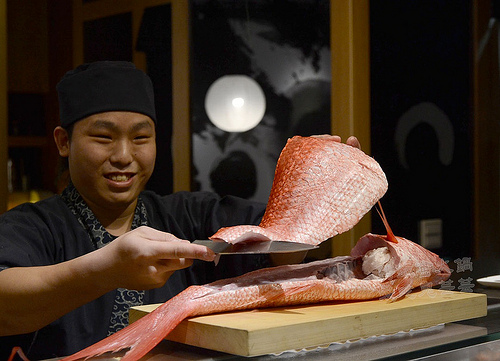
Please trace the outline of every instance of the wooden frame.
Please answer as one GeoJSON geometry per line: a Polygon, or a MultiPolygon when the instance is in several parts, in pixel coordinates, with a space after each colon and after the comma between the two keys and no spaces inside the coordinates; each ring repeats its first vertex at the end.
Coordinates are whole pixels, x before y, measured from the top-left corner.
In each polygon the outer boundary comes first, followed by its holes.
{"type": "MultiPolygon", "coordinates": [[[[369,0],[350,0],[342,1],[330,0],[330,25],[331,35],[330,39],[332,79],[331,86],[331,107],[332,134],[340,135],[344,141],[351,135],[355,135],[359,140],[364,151],[370,153],[370,87],[369,6],[369,0]]],[[[332,255],[347,255],[361,236],[371,231],[371,215],[367,214],[351,231],[336,236],[332,243],[332,255]]]]}
{"type": "Polygon", "coordinates": [[[8,132],[7,127],[8,122],[7,97],[7,15],[7,7],[6,0],[0,0],[0,214],[6,211],[7,207],[8,199],[7,170],[8,147],[7,136],[8,132]]]}
{"type": "Polygon", "coordinates": [[[474,207],[473,232],[475,257],[490,257],[500,255],[500,244],[497,239],[500,232],[500,177],[498,173],[500,166],[500,146],[498,140],[500,129],[498,122],[500,115],[500,91],[498,85],[499,66],[498,61],[498,42],[496,37],[498,33],[498,22],[491,23],[491,1],[474,0],[472,5],[473,43],[472,65],[473,77],[471,82],[473,98],[473,122],[474,146],[473,150],[474,178],[474,207]]]}
{"type": "MultiPolygon", "coordinates": [[[[118,2],[111,0],[101,0],[82,4],[82,0],[73,0],[73,6],[74,26],[73,31],[75,44],[73,56],[75,67],[83,62],[83,22],[126,12],[132,12],[133,41],[134,45],[138,35],[140,23],[144,9],[148,7],[171,3],[172,7],[172,74],[173,80],[172,89],[173,95],[172,99],[173,105],[173,133],[172,142],[173,164],[173,191],[190,190],[191,166],[191,159],[189,85],[189,9],[188,0],[122,0],[118,2]]],[[[134,51],[133,60],[137,67],[146,70],[146,60],[144,54],[134,51]]]]}

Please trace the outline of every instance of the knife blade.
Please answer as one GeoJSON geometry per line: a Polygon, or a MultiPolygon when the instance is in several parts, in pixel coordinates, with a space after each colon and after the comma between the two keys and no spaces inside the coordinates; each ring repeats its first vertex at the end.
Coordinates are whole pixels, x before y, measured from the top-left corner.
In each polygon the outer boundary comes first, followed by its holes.
{"type": "Polygon", "coordinates": [[[307,244],[293,242],[279,241],[262,241],[246,242],[231,244],[223,241],[201,240],[196,240],[192,243],[205,246],[209,248],[217,254],[257,254],[280,253],[288,253],[306,251],[318,248],[318,246],[307,244]]]}

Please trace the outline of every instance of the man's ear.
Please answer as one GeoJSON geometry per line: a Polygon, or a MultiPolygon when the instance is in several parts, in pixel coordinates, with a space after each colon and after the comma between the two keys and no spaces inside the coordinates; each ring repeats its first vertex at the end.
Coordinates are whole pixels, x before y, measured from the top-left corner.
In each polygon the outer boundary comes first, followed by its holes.
{"type": "Polygon", "coordinates": [[[54,130],[53,134],[55,142],[57,146],[59,153],[60,157],[68,157],[69,155],[69,138],[68,133],[65,129],[60,126],[57,126],[54,130]]]}

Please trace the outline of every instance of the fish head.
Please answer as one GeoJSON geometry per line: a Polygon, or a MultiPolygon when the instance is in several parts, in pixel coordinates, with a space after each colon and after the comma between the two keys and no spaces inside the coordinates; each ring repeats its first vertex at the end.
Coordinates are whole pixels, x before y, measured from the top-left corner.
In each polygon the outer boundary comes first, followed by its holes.
{"type": "Polygon", "coordinates": [[[373,254],[373,250],[382,249],[389,255],[384,259],[382,256],[377,257],[384,262],[383,271],[377,274],[378,277],[384,278],[384,282],[393,282],[396,290],[399,288],[398,297],[400,297],[415,287],[433,287],[447,280],[451,274],[450,269],[445,261],[441,259],[438,255],[411,241],[402,237],[396,237],[398,242],[396,243],[388,239],[387,236],[371,234],[367,234],[359,240],[351,252],[351,256],[356,257],[361,257],[363,260],[363,272],[368,276],[371,270],[379,270],[383,267],[377,264],[377,258],[374,262],[372,257],[369,259],[365,256],[373,254]],[[365,264],[369,262],[376,263],[369,265],[365,264]]]}

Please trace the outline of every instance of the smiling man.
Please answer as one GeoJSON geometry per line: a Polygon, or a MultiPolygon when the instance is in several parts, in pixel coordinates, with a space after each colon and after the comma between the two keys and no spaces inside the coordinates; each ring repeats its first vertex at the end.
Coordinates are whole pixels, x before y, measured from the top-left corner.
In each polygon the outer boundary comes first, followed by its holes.
{"type": "Polygon", "coordinates": [[[6,359],[13,346],[21,346],[30,359],[42,359],[71,354],[127,326],[129,306],[145,303],[164,302],[193,283],[203,283],[213,280],[213,264],[201,261],[212,261],[215,256],[209,249],[189,242],[196,239],[205,239],[223,226],[246,223],[258,223],[266,206],[231,197],[220,198],[212,193],[192,193],[184,192],[162,197],[144,189],[154,167],[156,154],[156,119],[152,85],[148,76],[130,63],[105,61],[83,65],[67,73],[57,86],[59,96],[61,125],[54,130],[54,138],[61,156],[68,159],[70,185],[60,194],[34,204],[24,204],[0,216],[0,344],[0,359],[6,359]]]}
{"type": "Polygon", "coordinates": [[[56,142],[61,156],[70,158],[69,169],[73,185],[79,190],[84,200],[107,230],[112,234],[119,235],[130,229],[133,214],[137,204],[139,194],[144,188],[153,171],[156,151],[155,134],[155,126],[151,118],[145,115],[132,112],[115,111],[95,114],[77,122],[73,127],[71,137],[68,131],[61,127],[57,127],[54,132],[56,142]]]}

